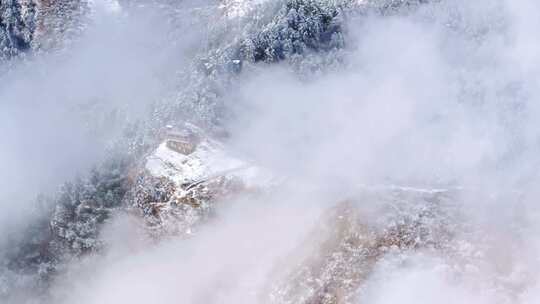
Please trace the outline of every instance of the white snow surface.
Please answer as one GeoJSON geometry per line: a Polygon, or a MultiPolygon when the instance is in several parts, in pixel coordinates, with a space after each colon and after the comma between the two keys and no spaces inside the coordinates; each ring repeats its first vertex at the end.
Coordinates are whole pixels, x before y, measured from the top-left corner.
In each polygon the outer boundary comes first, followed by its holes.
{"type": "Polygon", "coordinates": [[[178,185],[195,183],[223,176],[239,178],[247,187],[267,186],[276,181],[273,175],[267,170],[240,159],[231,155],[222,144],[216,141],[208,139],[204,139],[197,146],[194,152],[188,155],[184,155],[173,150],[167,147],[166,141],[160,144],[156,150],[147,157],[146,168],[153,176],[169,178],[178,185]]]}

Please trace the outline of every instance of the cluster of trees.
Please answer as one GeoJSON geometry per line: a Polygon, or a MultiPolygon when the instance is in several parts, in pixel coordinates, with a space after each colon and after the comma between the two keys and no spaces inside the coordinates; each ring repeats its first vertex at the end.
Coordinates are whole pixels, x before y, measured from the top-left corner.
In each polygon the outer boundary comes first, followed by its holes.
{"type": "Polygon", "coordinates": [[[343,18],[346,11],[345,3],[338,3],[331,1],[305,0],[294,0],[285,2],[275,17],[258,31],[251,34],[241,42],[239,47],[240,59],[254,61],[274,62],[286,59],[296,54],[304,54],[311,51],[327,51],[344,46],[343,29],[343,18]]]}
{"type": "Polygon", "coordinates": [[[99,228],[110,217],[113,212],[122,206],[122,200],[129,187],[126,172],[129,162],[121,158],[108,160],[98,167],[93,168],[85,177],[80,177],[73,181],[65,183],[54,197],[40,196],[38,200],[41,217],[28,228],[21,244],[13,247],[11,254],[14,258],[10,267],[16,269],[36,270],[39,268],[48,269],[65,257],[75,257],[100,248],[100,244],[98,240],[99,228]],[[47,264],[53,264],[44,267],[47,264]]]}
{"type": "Polygon", "coordinates": [[[135,188],[143,186],[153,193],[158,192],[153,184],[140,185],[131,174],[130,170],[136,168],[142,156],[155,142],[155,138],[149,139],[150,134],[140,131],[145,125],[138,123],[128,125],[120,139],[109,147],[109,156],[102,162],[73,180],[63,184],[55,194],[38,196],[34,208],[36,217],[24,231],[10,238],[10,246],[0,253],[0,301],[15,299],[19,291],[24,292],[32,288],[38,295],[45,295],[52,278],[63,270],[69,260],[76,259],[89,253],[102,251],[104,245],[100,238],[100,229],[117,212],[125,212],[133,196],[127,195],[135,188]]]}
{"type": "Polygon", "coordinates": [[[79,255],[91,250],[95,250],[99,248],[98,238],[99,226],[107,220],[115,209],[121,207],[122,200],[128,189],[128,185],[126,173],[128,162],[123,159],[109,160],[100,167],[92,169],[87,177],[64,184],[56,199],[55,208],[50,224],[52,236],[51,245],[51,250],[58,251],[66,251],[70,254],[79,255]]]}
{"type": "Polygon", "coordinates": [[[178,92],[156,105],[153,119],[156,125],[169,124],[179,120],[188,120],[212,131],[220,132],[227,106],[224,102],[224,95],[235,88],[237,78],[246,71],[263,69],[265,65],[284,61],[299,75],[311,75],[316,72],[341,65],[341,54],[344,48],[346,31],[345,22],[348,13],[358,8],[356,1],[346,0],[281,0],[267,2],[256,5],[244,15],[233,18],[217,18],[206,33],[207,41],[195,57],[191,66],[180,72],[178,92]]]}
{"type": "Polygon", "coordinates": [[[31,52],[54,49],[65,44],[80,34],[84,28],[90,11],[90,6],[88,0],[58,0],[54,1],[34,0],[4,0],[0,2],[0,62],[6,61],[12,58],[23,56],[31,52]]]}
{"type": "Polygon", "coordinates": [[[6,60],[30,49],[36,25],[36,15],[37,17],[36,3],[32,1],[28,1],[28,3],[17,0],[6,0],[1,2],[0,3],[0,61],[6,60]]]}

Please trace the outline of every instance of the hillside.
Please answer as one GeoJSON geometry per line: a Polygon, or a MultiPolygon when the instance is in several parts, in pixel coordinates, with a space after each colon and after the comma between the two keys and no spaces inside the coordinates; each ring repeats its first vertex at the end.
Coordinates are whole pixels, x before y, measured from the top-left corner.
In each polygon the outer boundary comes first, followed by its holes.
{"type": "Polygon", "coordinates": [[[270,303],[319,304],[454,303],[535,303],[538,299],[538,208],[536,191],[539,139],[536,104],[539,42],[534,32],[539,6],[532,1],[390,0],[58,0],[9,0],[0,2],[0,202],[0,303],[270,303]]]}

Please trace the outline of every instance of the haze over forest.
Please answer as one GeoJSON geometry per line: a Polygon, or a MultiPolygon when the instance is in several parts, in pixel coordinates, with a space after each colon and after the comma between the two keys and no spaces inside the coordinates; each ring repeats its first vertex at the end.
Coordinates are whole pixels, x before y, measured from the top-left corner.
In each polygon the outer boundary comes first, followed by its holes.
{"type": "Polygon", "coordinates": [[[540,37],[540,2],[527,0],[0,0],[0,303],[27,304],[199,303],[274,304],[429,304],[433,303],[532,304],[540,303],[540,192],[540,37]]]}

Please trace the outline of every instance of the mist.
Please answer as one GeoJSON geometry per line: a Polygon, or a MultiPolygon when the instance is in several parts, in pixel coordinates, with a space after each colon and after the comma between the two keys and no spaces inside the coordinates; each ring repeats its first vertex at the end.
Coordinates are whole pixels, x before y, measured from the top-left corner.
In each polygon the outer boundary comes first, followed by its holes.
{"type": "Polygon", "coordinates": [[[0,137],[2,141],[0,156],[2,190],[0,194],[0,205],[3,210],[0,223],[24,224],[32,221],[24,217],[36,212],[32,203],[39,193],[54,193],[62,183],[83,174],[105,157],[113,152],[110,148],[130,124],[146,117],[151,104],[168,94],[167,89],[175,75],[176,68],[181,67],[188,56],[183,56],[193,44],[190,36],[185,34],[185,44],[167,44],[167,24],[162,21],[157,11],[153,10],[127,12],[111,8],[111,1],[96,1],[89,25],[82,35],[56,52],[43,53],[14,65],[2,78],[0,89],[0,137]]]}
{"type": "MultiPolygon", "coordinates": [[[[235,77],[230,89],[221,96],[225,110],[224,127],[229,133],[224,145],[234,155],[268,170],[285,182],[264,195],[228,198],[220,201],[214,215],[188,237],[173,236],[156,242],[145,234],[141,220],[128,212],[117,212],[100,232],[106,250],[69,261],[65,271],[51,282],[51,303],[283,303],[266,295],[280,282],[292,286],[286,273],[302,266],[303,257],[321,255],[308,242],[324,238],[316,232],[334,204],[350,200],[361,210],[359,220],[379,233],[391,225],[382,201],[363,194],[364,189],[412,189],[420,194],[449,191],[455,213],[439,224],[449,228],[451,237],[437,248],[390,249],[376,259],[366,278],[345,303],[535,303],[540,299],[539,286],[540,253],[538,193],[539,142],[540,46],[536,33],[540,19],[540,4],[530,0],[432,1],[395,14],[368,13],[349,16],[345,23],[346,45],[341,53],[343,65],[312,75],[301,75],[286,62],[251,64],[235,77]]],[[[17,216],[38,193],[49,191],[105,158],[109,146],[129,122],[149,117],[152,104],[168,97],[178,86],[177,71],[189,65],[198,39],[194,33],[181,36],[185,41],[169,47],[170,29],[151,13],[140,14],[105,10],[97,13],[94,23],[66,54],[45,54],[15,68],[0,85],[0,161],[1,167],[0,230],[32,221],[28,215],[17,216]]],[[[423,208],[421,199],[401,200],[404,209],[423,208]]]]}

